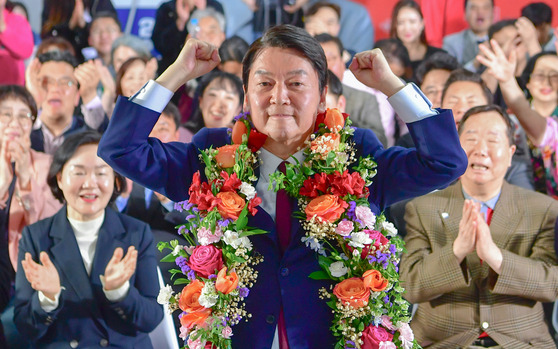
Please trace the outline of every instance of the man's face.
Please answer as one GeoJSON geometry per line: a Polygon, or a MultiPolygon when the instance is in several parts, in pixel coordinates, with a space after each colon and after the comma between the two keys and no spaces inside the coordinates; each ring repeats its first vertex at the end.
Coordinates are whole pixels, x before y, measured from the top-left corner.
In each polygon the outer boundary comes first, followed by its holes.
{"type": "Polygon", "coordinates": [[[449,70],[441,69],[433,69],[428,72],[424,77],[420,88],[424,92],[427,97],[432,103],[434,108],[438,108],[441,107],[441,99],[443,88],[450,74],[449,70]]]}
{"type": "Polygon", "coordinates": [[[178,141],[179,139],[179,132],[178,127],[175,123],[173,117],[164,113],[162,113],[157,122],[154,126],[148,137],[153,137],[158,139],[164,143],[178,141]]]}
{"type": "Polygon", "coordinates": [[[78,104],[80,98],[77,86],[77,81],[74,76],[74,68],[69,63],[63,62],[55,62],[51,61],[42,64],[38,75],[40,90],[43,97],[43,101],[41,105],[41,112],[40,117],[42,121],[48,124],[49,120],[64,118],[70,121],[74,113],[74,109],[78,104]]]}
{"type": "Polygon", "coordinates": [[[225,34],[219,25],[218,21],[214,18],[210,16],[205,17],[199,20],[200,33],[199,31],[197,38],[203,41],[209,42],[216,47],[220,47],[222,43],[225,39],[225,34]]]}
{"type": "Polygon", "coordinates": [[[313,16],[306,18],[305,24],[305,29],[309,34],[313,36],[324,33],[330,34],[332,36],[337,37],[339,33],[340,29],[340,25],[338,16],[336,12],[331,8],[327,6],[324,6],[317,11],[313,16]]]}
{"type": "Polygon", "coordinates": [[[493,38],[503,50],[506,56],[510,54],[512,49],[516,49],[517,60],[525,60],[525,58],[527,51],[526,45],[523,42],[516,27],[512,25],[503,28],[499,31],[493,34],[493,38]]]}
{"type": "Polygon", "coordinates": [[[480,195],[480,192],[476,193],[473,191],[476,189],[492,191],[501,186],[507,170],[511,164],[512,157],[515,150],[515,145],[510,145],[507,133],[507,127],[505,122],[501,115],[495,111],[491,111],[473,115],[467,119],[460,135],[460,142],[468,157],[468,166],[466,172],[461,178],[463,184],[468,190],[468,194],[473,195],[480,195]]]}
{"type": "Polygon", "coordinates": [[[340,52],[337,44],[333,42],[327,42],[325,43],[320,43],[325,53],[327,61],[328,68],[342,81],[345,70],[345,65],[343,61],[342,56],[340,52]]]}
{"type": "Polygon", "coordinates": [[[117,23],[112,18],[105,17],[96,19],[92,24],[91,27],[88,41],[90,46],[94,47],[97,51],[101,57],[108,55],[110,55],[112,44],[116,38],[122,35],[121,31],[117,23]]]}
{"type": "Polygon", "coordinates": [[[326,95],[326,108],[332,109],[334,108],[338,109],[342,112],[345,112],[346,100],[344,96],[342,95],[339,96],[328,92],[326,95]]]}
{"type": "Polygon", "coordinates": [[[442,101],[442,108],[452,110],[455,121],[457,127],[466,111],[473,107],[488,104],[489,102],[486,97],[480,84],[470,81],[456,81],[449,86],[442,101]]]}
{"type": "Polygon", "coordinates": [[[250,69],[248,84],[245,97],[245,107],[250,111],[252,119],[257,130],[267,135],[275,142],[285,144],[302,144],[308,137],[313,130],[317,113],[325,111],[325,90],[320,94],[318,74],[310,61],[295,50],[270,47],[262,50],[254,60],[250,69]]]}
{"type": "Polygon", "coordinates": [[[493,8],[491,0],[469,0],[466,7],[465,12],[465,18],[468,23],[471,30],[476,34],[481,35],[485,35],[493,21],[493,8]]]}

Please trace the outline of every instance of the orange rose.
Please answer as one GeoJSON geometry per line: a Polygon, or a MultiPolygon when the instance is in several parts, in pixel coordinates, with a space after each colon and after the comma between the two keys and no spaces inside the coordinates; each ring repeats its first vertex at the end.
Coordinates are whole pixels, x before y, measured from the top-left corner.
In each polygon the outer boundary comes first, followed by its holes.
{"type": "Polygon", "coordinates": [[[329,108],[326,110],[324,123],[328,129],[335,133],[339,132],[343,127],[345,121],[343,116],[341,112],[337,109],[329,109],[329,108]]]}
{"type": "Polygon", "coordinates": [[[199,304],[198,300],[201,294],[201,292],[204,286],[204,282],[199,280],[195,280],[182,289],[179,301],[179,306],[181,310],[188,313],[197,312],[206,308],[199,304]]]}
{"type": "Polygon", "coordinates": [[[375,292],[379,292],[385,290],[388,285],[388,280],[383,277],[381,273],[377,270],[367,270],[363,275],[363,282],[365,286],[375,292]]]}
{"type": "Polygon", "coordinates": [[[236,220],[243,209],[245,205],[245,200],[241,197],[235,192],[227,191],[229,192],[221,192],[216,195],[217,198],[221,199],[221,202],[217,206],[218,211],[224,219],[230,218],[231,219],[236,220]]]}
{"type": "Polygon", "coordinates": [[[359,308],[367,305],[370,295],[370,291],[364,284],[361,278],[354,277],[344,280],[335,286],[333,292],[337,298],[341,300],[344,304],[348,303],[355,308],[359,308]]]}
{"type": "Polygon", "coordinates": [[[242,144],[242,139],[243,135],[248,134],[248,130],[244,121],[240,120],[238,120],[234,125],[232,131],[231,137],[234,144],[242,144]]]}
{"type": "Polygon", "coordinates": [[[340,140],[340,135],[336,133],[327,133],[315,138],[311,143],[310,147],[313,152],[317,152],[323,154],[324,159],[330,151],[334,151],[339,148],[340,140]]]}
{"type": "Polygon", "coordinates": [[[227,276],[227,267],[223,267],[218,273],[215,285],[216,289],[224,294],[228,294],[237,288],[239,280],[236,272],[232,271],[227,276]]]}
{"type": "Polygon", "coordinates": [[[332,195],[323,195],[315,198],[308,204],[305,210],[306,215],[308,220],[309,220],[315,215],[323,220],[330,222],[335,222],[343,213],[348,206],[346,202],[336,196],[332,195]]]}
{"type": "Polygon", "coordinates": [[[195,326],[205,328],[207,325],[206,321],[211,313],[211,309],[204,309],[205,310],[184,314],[180,319],[181,325],[189,329],[195,326]]]}
{"type": "Polygon", "coordinates": [[[229,168],[234,166],[235,162],[235,155],[236,151],[239,146],[238,144],[235,144],[231,145],[227,145],[217,148],[218,152],[215,158],[218,164],[223,168],[229,168]]]}

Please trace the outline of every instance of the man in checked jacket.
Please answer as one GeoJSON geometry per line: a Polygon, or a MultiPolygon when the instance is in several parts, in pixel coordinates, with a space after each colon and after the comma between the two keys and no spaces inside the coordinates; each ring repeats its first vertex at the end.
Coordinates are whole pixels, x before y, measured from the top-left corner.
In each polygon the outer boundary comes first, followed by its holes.
{"type": "Polygon", "coordinates": [[[504,349],[539,348],[556,348],[544,319],[542,302],[551,302],[558,298],[558,269],[554,243],[554,226],[558,212],[558,203],[550,197],[509,184],[503,180],[514,151],[511,124],[508,115],[497,106],[481,106],[470,109],[464,116],[458,130],[461,143],[470,161],[465,173],[458,182],[448,188],[416,199],[407,204],[405,217],[407,228],[406,240],[408,253],[404,254],[401,263],[401,278],[407,291],[406,297],[410,302],[419,304],[411,326],[419,343],[428,348],[500,348],[504,349]]]}

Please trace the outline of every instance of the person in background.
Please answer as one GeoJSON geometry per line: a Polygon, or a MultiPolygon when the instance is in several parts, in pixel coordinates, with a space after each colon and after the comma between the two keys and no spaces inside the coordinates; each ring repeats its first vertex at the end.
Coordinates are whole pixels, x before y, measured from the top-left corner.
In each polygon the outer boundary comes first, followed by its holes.
{"type": "Polygon", "coordinates": [[[334,37],[339,37],[340,25],[341,9],[338,5],[324,1],[318,1],[308,8],[305,13],[304,28],[310,35],[315,36],[319,34],[326,33],[334,37]]]}
{"type": "Polygon", "coordinates": [[[88,36],[87,25],[97,13],[107,11],[113,13],[116,17],[116,11],[111,0],[43,0],[41,39],[44,39],[51,36],[61,36],[73,44],[79,64],[84,60],[82,49],[88,46],[88,36]]]}
{"type": "Polygon", "coordinates": [[[96,57],[100,58],[103,64],[107,66],[111,65],[111,53],[113,42],[122,35],[121,25],[117,16],[111,12],[98,12],[90,23],[88,41],[89,46],[96,50],[96,57]]]}
{"type": "Polygon", "coordinates": [[[243,39],[238,36],[233,36],[224,40],[219,49],[219,55],[221,59],[219,66],[218,65],[219,70],[230,73],[242,78],[242,60],[244,56],[248,50],[249,46],[247,42],[243,39]]]}
{"type": "Polygon", "coordinates": [[[401,0],[395,5],[392,14],[390,37],[399,39],[407,49],[410,60],[410,66],[414,77],[414,72],[420,63],[434,53],[442,50],[428,45],[426,40],[423,17],[420,7],[414,0],[401,0]]]}
{"type": "Polygon", "coordinates": [[[543,2],[532,2],[521,9],[521,17],[524,17],[531,21],[535,27],[537,32],[537,38],[539,43],[542,48],[542,51],[549,51],[556,52],[556,48],[555,44],[556,40],[552,26],[552,8],[543,2]]]}
{"type": "Polygon", "coordinates": [[[477,72],[481,66],[475,59],[479,51],[478,45],[488,40],[488,31],[493,22],[494,14],[494,0],[465,0],[465,18],[468,24],[468,28],[456,33],[444,37],[442,48],[457,59],[458,63],[472,71],[477,72]]]}
{"type": "Polygon", "coordinates": [[[127,97],[130,97],[138,91],[146,82],[155,77],[155,72],[157,67],[155,58],[149,60],[139,57],[133,57],[124,62],[117,73],[116,82],[116,94],[115,98],[120,95],[127,97]]]}
{"type": "Polygon", "coordinates": [[[188,32],[187,24],[192,13],[196,8],[203,9],[209,7],[214,9],[224,15],[223,6],[216,0],[171,0],[161,4],[156,13],[155,22],[151,39],[152,39],[155,48],[161,55],[158,73],[162,73],[177,57],[187,38],[188,32]]]}
{"type": "Polygon", "coordinates": [[[460,141],[469,159],[466,173],[452,186],[413,200],[407,206],[405,215],[407,234],[405,241],[408,252],[403,254],[400,267],[402,286],[406,288],[405,298],[419,306],[410,324],[419,345],[430,348],[556,348],[545,321],[542,303],[558,299],[558,267],[554,243],[554,230],[558,209],[558,203],[550,197],[509,184],[504,179],[515,149],[512,122],[505,112],[495,105],[473,107],[463,117],[459,126],[460,141]]]}
{"type": "Polygon", "coordinates": [[[24,60],[31,56],[33,51],[33,34],[29,23],[26,18],[10,11],[6,8],[6,0],[0,0],[0,84],[17,84],[23,86],[25,81],[25,69],[24,60]]]}
{"type": "Polygon", "coordinates": [[[328,70],[327,79],[327,86],[328,88],[326,96],[326,108],[332,109],[337,108],[343,113],[345,112],[346,100],[343,94],[343,84],[335,74],[330,70],[328,70]]]}
{"type": "Polygon", "coordinates": [[[184,126],[191,134],[186,137],[183,134],[182,139],[190,138],[203,128],[215,128],[232,127],[234,116],[238,115],[242,109],[244,94],[242,87],[242,81],[235,75],[229,73],[218,71],[212,71],[201,78],[196,95],[200,103],[190,119],[184,126]]]}
{"type": "Polygon", "coordinates": [[[55,215],[25,228],[20,245],[16,278],[16,296],[14,320],[19,331],[32,341],[36,347],[125,347],[145,349],[153,348],[148,335],[163,319],[163,309],[156,301],[159,290],[154,240],[149,225],[111,210],[107,206],[126,186],[125,180],[96,155],[100,136],[95,130],[71,135],[54,155],[47,180],[55,197],[65,204],[55,215]]]}
{"type": "Polygon", "coordinates": [[[225,35],[226,23],[224,15],[213,8],[208,7],[204,9],[196,9],[191,15],[187,24],[188,34],[187,38],[195,38],[210,43],[216,47],[220,47],[226,37],[225,35]]]}
{"type": "MultiPolygon", "coordinates": [[[[364,91],[345,85],[343,88],[343,94],[346,100],[345,110],[350,115],[354,125],[358,127],[370,129],[374,132],[383,145],[387,147],[387,141],[382,123],[382,117],[380,114],[378,101],[374,95],[368,91],[364,91]]],[[[339,39],[328,34],[324,33],[316,36],[315,38],[320,44],[325,53],[329,69],[336,75],[338,79],[343,81],[346,71],[345,64],[342,57],[343,51],[343,45],[339,39]]]]}
{"type": "Polygon", "coordinates": [[[114,74],[117,73],[124,62],[131,58],[138,57],[148,60],[152,58],[151,51],[153,47],[152,43],[141,39],[135,35],[127,34],[123,34],[113,41],[110,54],[110,64],[114,70],[114,74]]]}

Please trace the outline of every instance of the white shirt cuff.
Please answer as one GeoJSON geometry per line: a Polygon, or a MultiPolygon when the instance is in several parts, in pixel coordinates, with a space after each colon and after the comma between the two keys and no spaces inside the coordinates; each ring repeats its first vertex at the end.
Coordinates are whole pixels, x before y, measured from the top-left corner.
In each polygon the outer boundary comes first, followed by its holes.
{"type": "Polygon", "coordinates": [[[59,304],[59,299],[62,289],[55,295],[55,297],[54,301],[45,296],[43,292],[42,291],[38,291],[39,303],[42,309],[46,312],[51,312],[57,308],[59,304]]]}
{"type": "Polygon", "coordinates": [[[417,86],[413,83],[408,83],[405,87],[387,99],[388,100],[397,114],[404,122],[409,123],[415,122],[439,114],[436,110],[432,108],[432,104],[417,86]]]}
{"type": "Polygon", "coordinates": [[[103,291],[106,297],[109,301],[114,303],[122,301],[127,295],[130,287],[130,285],[129,281],[126,281],[120,288],[113,290],[106,290],[105,287],[105,283],[104,276],[100,274],[100,279],[103,287],[103,291]]]}
{"type": "Polygon", "coordinates": [[[151,110],[161,113],[167,105],[171,99],[173,95],[172,91],[162,86],[153,80],[150,80],[134,95],[128,99],[132,102],[140,105],[151,110]]]}

